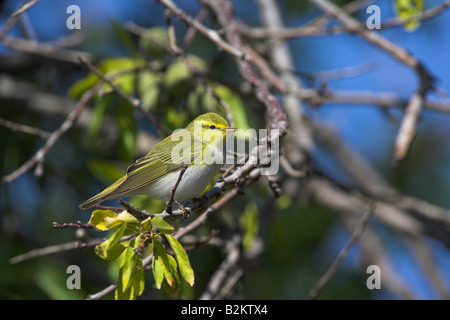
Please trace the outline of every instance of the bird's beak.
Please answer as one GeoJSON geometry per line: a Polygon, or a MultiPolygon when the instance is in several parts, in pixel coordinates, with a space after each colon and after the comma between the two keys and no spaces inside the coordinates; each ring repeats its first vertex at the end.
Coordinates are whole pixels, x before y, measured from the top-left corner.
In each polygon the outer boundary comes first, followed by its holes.
{"type": "Polygon", "coordinates": [[[230,132],[234,132],[238,130],[238,128],[226,128],[225,131],[226,133],[230,132]]]}

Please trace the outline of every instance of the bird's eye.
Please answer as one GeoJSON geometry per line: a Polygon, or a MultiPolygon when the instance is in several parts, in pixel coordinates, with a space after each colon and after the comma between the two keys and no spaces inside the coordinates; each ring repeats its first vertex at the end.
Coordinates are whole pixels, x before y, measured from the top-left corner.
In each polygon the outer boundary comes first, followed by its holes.
{"type": "Polygon", "coordinates": [[[212,125],[208,128],[212,129],[216,129],[216,126],[214,125],[212,125]]]}

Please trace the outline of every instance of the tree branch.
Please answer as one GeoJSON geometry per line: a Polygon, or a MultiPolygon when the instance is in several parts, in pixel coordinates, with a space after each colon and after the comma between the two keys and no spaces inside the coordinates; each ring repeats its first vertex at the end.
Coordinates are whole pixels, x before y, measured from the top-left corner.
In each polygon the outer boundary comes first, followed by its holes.
{"type": "Polygon", "coordinates": [[[356,243],[359,239],[368,223],[370,218],[374,211],[373,204],[371,204],[369,209],[362,215],[348,242],[345,246],[340,252],[338,256],[327,270],[324,275],[320,278],[314,288],[311,289],[308,296],[308,299],[316,299],[319,294],[334,276],[338,270],[340,265],[347,255],[350,250],[356,243]]]}
{"type": "Polygon", "coordinates": [[[308,0],[314,5],[340,22],[349,29],[351,33],[355,33],[389,54],[416,72],[420,82],[415,94],[410,99],[397,135],[393,160],[396,165],[404,159],[414,136],[417,122],[422,110],[425,101],[425,97],[428,91],[433,88],[434,78],[425,67],[422,63],[420,63],[417,59],[402,48],[391,42],[377,33],[369,30],[363,26],[355,19],[342,10],[336,5],[326,0],[308,0]]]}
{"type": "Polygon", "coordinates": [[[80,100],[75,107],[69,114],[66,119],[57,130],[52,133],[45,143],[44,146],[39,149],[32,158],[31,158],[20,167],[11,173],[2,178],[2,183],[8,183],[14,180],[29,170],[35,165],[40,162],[42,162],[45,156],[48,152],[64,133],[72,127],[75,120],[90,100],[100,88],[104,84],[101,82],[84,93],[80,100]]]}

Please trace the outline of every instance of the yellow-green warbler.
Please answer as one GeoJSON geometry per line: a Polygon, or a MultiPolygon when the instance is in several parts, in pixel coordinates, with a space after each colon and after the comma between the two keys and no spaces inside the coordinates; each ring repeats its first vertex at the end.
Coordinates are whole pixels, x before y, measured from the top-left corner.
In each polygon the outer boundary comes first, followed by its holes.
{"type": "Polygon", "coordinates": [[[224,146],[227,132],[232,132],[237,129],[230,128],[227,121],[219,115],[214,113],[205,113],[189,123],[185,129],[176,131],[159,143],[144,157],[138,160],[128,168],[124,176],[79,206],[83,209],[88,209],[106,200],[143,194],[159,200],[169,200],[172,191],[180,176],[180,172],[184,167],[185,171],[176,189],[173,199],[177,201],[184,201],[200,195],[222,166],[223,161],[210,161],[224,158],[224,146]]]}

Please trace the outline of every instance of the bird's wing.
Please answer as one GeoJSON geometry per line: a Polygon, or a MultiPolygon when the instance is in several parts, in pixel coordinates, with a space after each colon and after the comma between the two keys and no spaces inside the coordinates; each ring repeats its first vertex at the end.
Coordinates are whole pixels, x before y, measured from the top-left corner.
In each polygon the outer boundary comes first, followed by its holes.
{"type": "Polygon", "coordinates": [[[200,150],[191,150],[192,143],[188,140],[184,146],[186,149],[180,144],[185,142],[173,141],[168,136],[164,141],[156,145],[149,154],[142,158],[137,160],[134,164],[130,165],[127,170],[126,179],[118,186],[114,192],[114,197],[119,197],[123,194],[134,191],[145,186],[154,181],[166,175],[171,172],[179,170],[185,165],[194,162],[201,154],[200,150]]]}

